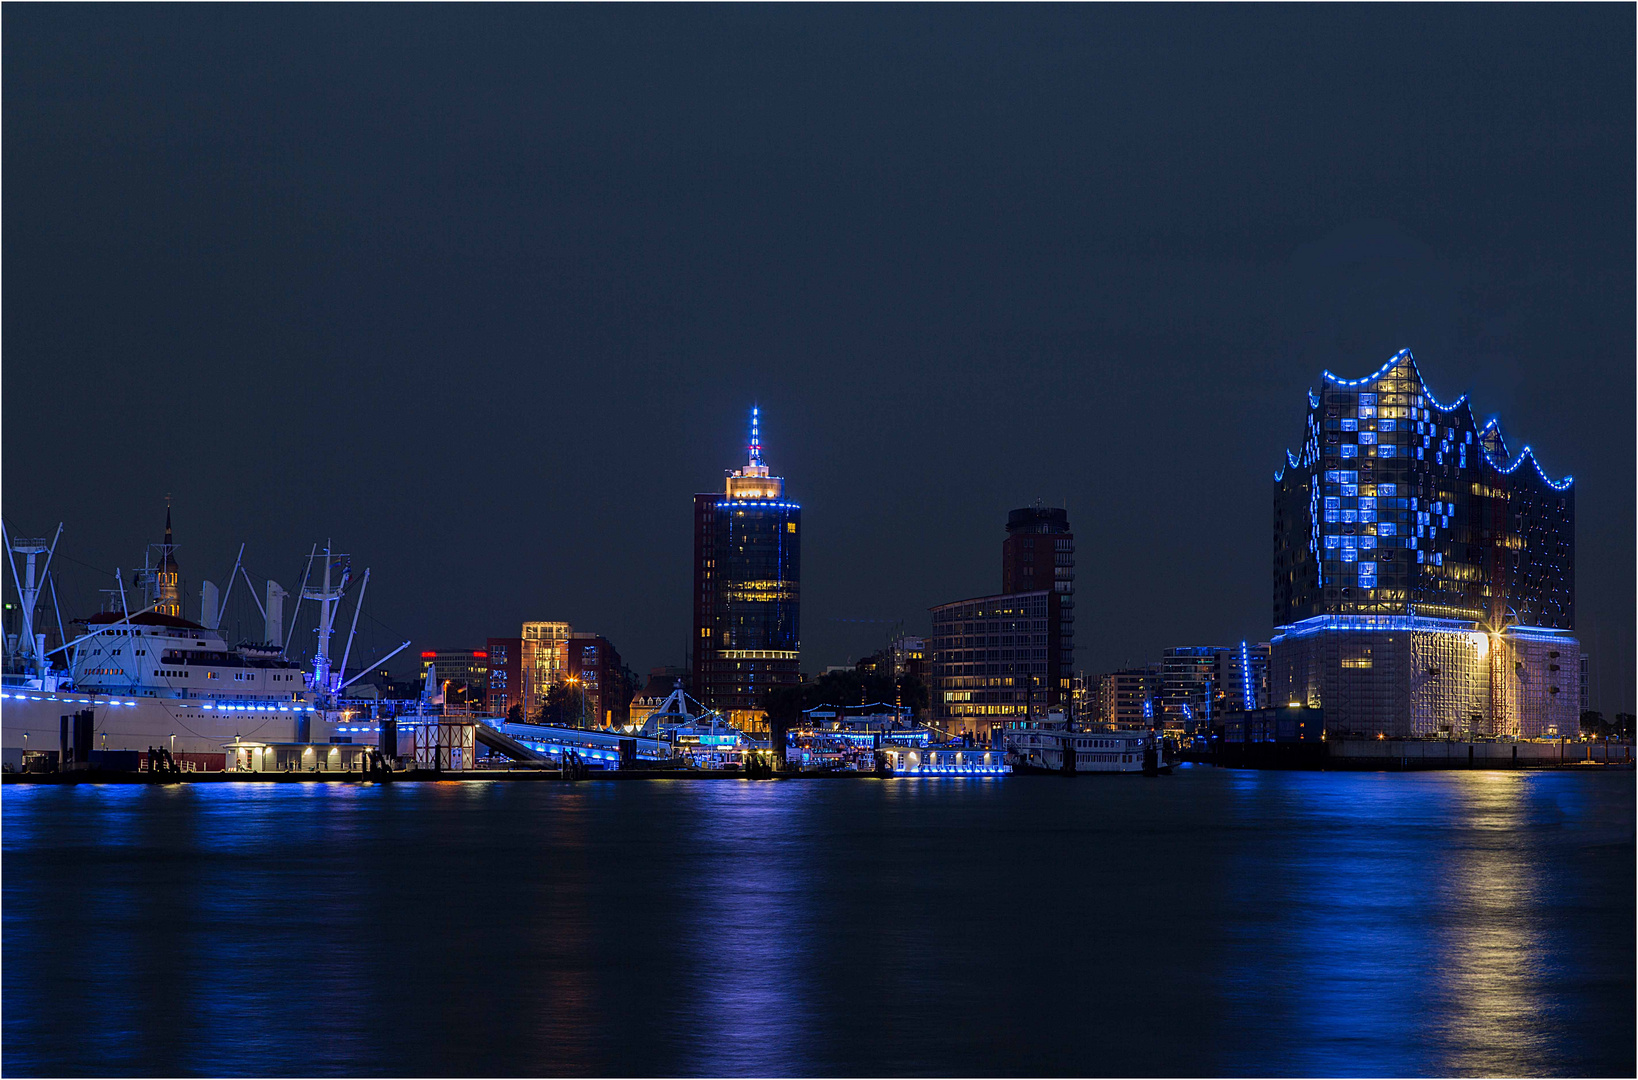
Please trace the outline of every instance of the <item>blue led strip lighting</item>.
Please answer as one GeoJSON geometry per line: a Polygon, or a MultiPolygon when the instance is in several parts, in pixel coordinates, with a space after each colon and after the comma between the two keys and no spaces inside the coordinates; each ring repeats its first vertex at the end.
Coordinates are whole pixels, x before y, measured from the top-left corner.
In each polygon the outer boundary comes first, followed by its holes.
{"type": "Polygon", "coordinates": [[[1442,412],[1452,412],[1467,401],[1467,395],[1463,395],[1448,405],[1440,403],[1428,389],[1419,372],[1415,367],[1415,358],[1409,349],[1402,349],[1371,375],[1354,380],[1344,379],[1327,370],[1322,374],[1326,380],[1337,385],[1347,387],[1358,387],[1375,382],[1392,370],[1402,359],[1408,359],[1416,372],[1417,381],[1421,388],[1422,393],[1435,408],[1442,412]]]}
{"type": "Polygon", "coordinates": [[[1351,380],[1344,379],[1327,370],[1322,373],[1325,380],[1341,386],[1352,387],[1364,385],[1378,380],[1395,366],[1402,359],[1411,355],[1409,349],[1402,349],[1371,375],[1363,378],[1351,380]]]}
{"type": "Polygon", "coordinates": [[[1244,699],[1243,710],[1250,711],[1256,707],[1252,694],[1252,684],[1249,666],[1248,650],[1246,641],[1242,640],[1240,647],[1240,656],[1242,667],[1242,676],[1244,692],[1244,699]]]}
{"type": "Polygon", "coordinates": [[[1528,457],[1541,478],[1549,487],[1559,491],[1567,490],[1573,483],[1573,476],[1566,476],[1560,481],[1556,482],[1546,475],[1530,446],[1526,445],[1511,464],[1503,467],[1496,462],[1486,453],[1486,459],[1504,475],[1510,475],[1519,468],[1528,457]]]}
{"type": "Polygon", "coordinates": [[[1473,624],[1468,621],[1417,616],[1391,615],[1328,615],[1310,618],[1281,628],[1284,632],[1280,637],[1294,637],[1329,631],[1369,631],[1374,632],[1411,631],[1468,635],[1473,632],[1473,624]]]}
{"type": "MultiPolygon", "coordinates": [[[[1573,476],[1567,476],[1556,482],[1547,475],[1530,447],[1526,446],[1509,465],[1503,466],[1492,457],[1486,449],[1482,451],[1491,465],[1504,475],[1512,474],[1528,457],[1543,481],[1554,490],[1563,491],[1573,485],[1573,476]]],[[[1409,349],[1403,349],[1390,358],[1384,365],[1371,375],[1358,379],[1343,379],[1328,370],[1322,373],[1325,380],[1336,385],[1346,387],[1358,387],[1377,381],[1390,371],[1403,359],[1409,359],[1414,369],[1415,359],[1409,349]]],[[[1417,369],[1416,378],[1422,394],[1433,408],[1443,413],[1452,413],[1468,403],[1468,395],[1464,394],[1449,404],[1441,403],[1429,389],[1417,369]]],[[[1480,429],[1476,423],[1472,425],[1478,429],[1480,438],[1493,429],[1500,435],[1498,420],[1491,418],[1480,429]]],[[[1310,389],[1309,397],[1311,408],[1317,404],[1310,389]]],[[[1297,463],[1288,450],[1287,459],[1293,466],[1297,463]]],[[[1283,469],[1276,476],[1276,481],[1283,478],[1283,469]]]]}

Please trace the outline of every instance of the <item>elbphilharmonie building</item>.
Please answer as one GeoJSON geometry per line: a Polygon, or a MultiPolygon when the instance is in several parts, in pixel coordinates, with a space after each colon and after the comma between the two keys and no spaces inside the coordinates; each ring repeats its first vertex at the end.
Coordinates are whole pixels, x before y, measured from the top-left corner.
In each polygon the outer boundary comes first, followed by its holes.
{"type": "Polygon", "coordinates": [[[1478,424],[1465,397],[1444,404],[1430,392],[1407,349],[1364,378],[1345,379],[1325,371],[1319,393],[1310,391],[1303,443],[1274,477],[1274,623],[1270,673],[1272,701],[1324,707],[1328,734],[1449,737],[1493,736],[1538,737],[1574,733],[1578,725],[1579,645],[1574,636],[1574,493],[1571,477],[1549,478],[1529,445],[1512,454],[1495,419],[1478,424]]]}

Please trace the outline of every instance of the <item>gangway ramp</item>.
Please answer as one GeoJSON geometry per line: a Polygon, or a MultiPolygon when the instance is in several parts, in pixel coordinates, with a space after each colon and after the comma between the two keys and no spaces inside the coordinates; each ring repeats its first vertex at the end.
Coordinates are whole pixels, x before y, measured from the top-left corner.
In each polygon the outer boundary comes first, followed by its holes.
{"type": "Polygon", "coordinates": [[[486,724],[480,723],[476,725],[475,736],[477,741],[492,750],[500,753],[518,763],[556,767],[557,763],[550,754],[536,750],[512,738],[506,734],[486,724]]]}
{"type": "Polygon", "coordinates": [[[626,763],[665,761],[672,756],[670,746],[658,739],[628,734],[619,731],[571,728],[559,726],[484,720],[479,729],[487,726],[510,738],[522,746],[545,755],[555,763],[565,753],[571,753],[592,767],[617,768],[626,763]]]}

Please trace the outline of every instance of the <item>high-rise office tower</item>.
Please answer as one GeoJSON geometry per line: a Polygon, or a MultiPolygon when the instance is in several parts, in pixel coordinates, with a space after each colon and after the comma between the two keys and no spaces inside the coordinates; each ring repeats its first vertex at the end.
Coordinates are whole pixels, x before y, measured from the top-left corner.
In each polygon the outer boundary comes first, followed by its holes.
{"type": "Polygon", "coordinates": [[[1068,526],[1066,509],[1037,506],[1012,510],[1008,516],[1002,556],[1002,595],[1045,590],[1059,594],[1058,648],[1055,702],[1066,695],[1074,669],[1074,538],[1068,526]]]}
{"type": "Polygon", "coordinates": [[[727,474],[723,491],[694,495],[693,688],[700,701],[727,714],[734,725],[757,732],[764,729],[763,711],[769,689],[799,683],[800,505],[785,499],[783,478],[772,476],[762,457],[758,409],[752,408],[747,464],[727,474]]]}
{"type": "Polygon", "coordinates": [[[1445,405],[1430,393],[1407,349],[1367,377],[1349,380],[1325,371],[1320,393],[1310,392],[1304,442],[1274,477],[1274,637],[1270,668],[1272,704],[1298,703],[1323,707],[1328,732],[1431,736],[1568,734],[1576,729],[1578,643],[1574,639],[1574,495],[1571,478],[1550,480],[1527,445],[1511,456],[1495,419],[1478,425],[1465,396],[1445,405]]]}

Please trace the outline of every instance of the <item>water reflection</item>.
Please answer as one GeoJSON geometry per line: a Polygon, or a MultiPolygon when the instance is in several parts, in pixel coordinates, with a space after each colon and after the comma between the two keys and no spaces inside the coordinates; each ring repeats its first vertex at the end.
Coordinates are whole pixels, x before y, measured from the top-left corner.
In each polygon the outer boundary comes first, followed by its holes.
{"type": "MultiPolygon", "coordinates": [[[[1294,1071],[1319,1075],[1528,1074],[1571,1071],[1562,1026],[1566,973],[1564,943],[1542,929],[1565,921],[1563,890],[1544,887],[1542,877],[1555,862],[1550,828],[1564,818],[1558,785],[1582,780],[1564,775],[1503,773],[1334,775],[1246,773],[1229,782],[1239,803],[1235,816],[1264,823],[1269,835],[1235,844],[1234,959],[1224,974],[1227,1003],[1238,1023],[1279,1031],[1294,1071]]],[[[1267,1072],[1266,1047],[1247,1039],[1225,1065],[1225,1072],[1267,1072]]],[[[1630,912],[1631,889],[1618,897],[1630,912]]]]}
{"type": "Polygon", "coordinates": [[[1447,920],[1438,959],[1437,1032],[1438,1071],[1454,1074],[1537,1073],[1553,1069],[1552,1057],[1543,1053],[1550,1037],[1551,999],[1540,977],[1554,961],[1554,948],[1539,934],[1541,897],[1536,866],[1543,838],[1533,811],[1529,779],[1516,774],[1483,773],[1463,777],[1454,799],[1460,827],[1446,854],[1445,897],[1453,917],[1447,920]]]}
{"type": "Polygon", "coordinates": [[[806,811],[815,786],[733,783],[701,787],[692,811],[698,858],[684,902],[690,910],[684,933],[691,974],[694,1014],[679,1019],[686,1027],[687,1057],[678,1065],[681,1072],[708,1075],[790,1075],[810,1071],[802,1051],[806,1035],[804,959],[825,948],[820,936],[825,920],[812,904],[819,884],[811,878],[811,846],[827,839],[810,834],[806,811]]]}
{"type": "Polygon", "coordinates": [[[1196,769],[1157,779],[451,784],[4,788],[3,1065],[7,1074],[987,1074],[1094,1075],[1632,1073],[1634,787],[1631,775],[1254,773],[1196,769]]]}

